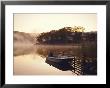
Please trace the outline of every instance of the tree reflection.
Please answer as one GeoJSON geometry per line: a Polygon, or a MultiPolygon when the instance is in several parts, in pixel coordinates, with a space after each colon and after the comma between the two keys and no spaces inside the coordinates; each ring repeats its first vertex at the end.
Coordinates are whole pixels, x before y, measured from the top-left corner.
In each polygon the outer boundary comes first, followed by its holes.
{"type": "Polygon", "coordinates": [[[41,45],[40,47],[36,48],[36,53],[45,58],[48,56],[49,52],[53,52],[54,56],[58,56],[60,52],[61,54],[61,52],[66,56],[81,56],[82,52],[81,54],[81,47],[79,46],[69,46],[61,45],[63,46],[59,45],[54,45],[56,46],[52,45],[42,45],[44,46],[41,45]]]}

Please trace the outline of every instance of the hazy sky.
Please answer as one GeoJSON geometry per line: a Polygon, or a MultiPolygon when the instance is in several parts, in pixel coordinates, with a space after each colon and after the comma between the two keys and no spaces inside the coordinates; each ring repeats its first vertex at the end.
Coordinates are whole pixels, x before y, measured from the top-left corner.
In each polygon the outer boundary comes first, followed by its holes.
{"type": "Polygon", "coordinates": [[[85,27],[85,30],[88,31],[96,31],[97,29],[97,14],[93,13],[95,14],[91,13],[93,14],[88,13],[90,14],[76,14],[72,13],[74,14],[14,14],[14,31],[19,31],[33,33],[37,33],[46,32],[52,30],[57,30],[64,27],[68,27],[81,26],[85,27]]]}

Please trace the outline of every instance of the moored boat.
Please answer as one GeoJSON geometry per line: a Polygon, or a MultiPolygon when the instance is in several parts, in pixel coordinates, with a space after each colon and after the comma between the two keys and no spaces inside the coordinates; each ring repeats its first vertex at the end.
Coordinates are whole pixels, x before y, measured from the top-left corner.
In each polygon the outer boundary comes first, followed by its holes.
{"type": "Polygon", "coordinates": [[[56,57],[52,56],[54,57],[47,57],[46,59],[50,61],[58,63],[63,62],[71,62],[75,57],[64,56],[56,57]]]}

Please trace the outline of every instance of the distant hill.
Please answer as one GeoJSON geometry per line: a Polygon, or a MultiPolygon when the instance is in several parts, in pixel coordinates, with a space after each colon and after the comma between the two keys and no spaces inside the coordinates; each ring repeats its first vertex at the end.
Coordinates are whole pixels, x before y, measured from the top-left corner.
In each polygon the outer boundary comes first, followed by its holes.
{"type": "Polygon", "coordinates": [[[28,33],[16,31],[14,31],[14,36],[13,34],[14,38],[13,38],[15,43],[16,42],[19,43],[17,42],[22,43],[35,43],[35,37],[38,36],[34,33],[28,33]]]}

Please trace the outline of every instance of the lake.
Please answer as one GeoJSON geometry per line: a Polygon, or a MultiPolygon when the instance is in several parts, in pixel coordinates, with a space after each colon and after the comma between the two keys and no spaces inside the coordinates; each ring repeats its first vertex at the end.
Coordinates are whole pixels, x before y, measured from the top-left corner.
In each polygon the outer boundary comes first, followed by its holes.
{"type": "MultiPolygon", "coordinates": [[[[72,67],[66,66],[65,68],[64,65],[58,65],[58,64],[47,61],[46,62],[46,57],[47,57],[49,52],[53,52],[55,55],[59,55],[59,53],[63,52],[64,55],[69,55],[78,57],[77,58],[77,60],[81,60],[82,58],[81,59],[82,53],[82,47],[78,45],[74,46],[66,45],[33,45],[23,44],[25,45],[18,44],[16,45],[15,43],[14,48],[14,75],[81,75],[81,65],[80,63],[76,63],[76,68],[75,68],[76,70],[73,69],[73,65],[72,67]]],[[[96,59],[92,54],[94,54],[90,52],[91,54],[89,58],[96,59]]]]}

